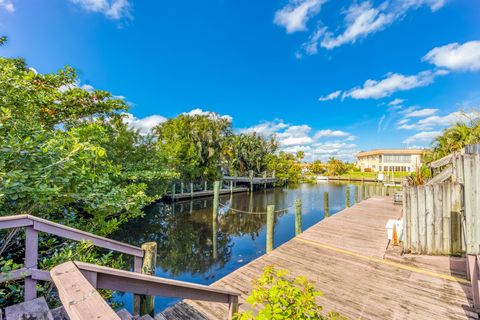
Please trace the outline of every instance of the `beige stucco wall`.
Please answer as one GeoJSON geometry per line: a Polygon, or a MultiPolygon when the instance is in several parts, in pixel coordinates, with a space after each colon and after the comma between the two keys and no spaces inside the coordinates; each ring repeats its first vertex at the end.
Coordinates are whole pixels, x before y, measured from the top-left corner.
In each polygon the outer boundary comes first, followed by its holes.
{"type": "Polygon", "coordinates": [[[395,154],[395,156],[409,156],[411,161],[407,162],[386,162],[384,156],[389,154],[379,154],[377,155],[373,155],[358,157],[357,160],[357,167],[363,172],[368,168],[375,172],[393,170],[389,167],[397,167],[393,169],[396,171],[401,171],[405,170],[411,172],[416,170],[417,166],[421,165],[421,154],[395,154]],[[397,170],[401,168],[403,170],[397,170]]]}

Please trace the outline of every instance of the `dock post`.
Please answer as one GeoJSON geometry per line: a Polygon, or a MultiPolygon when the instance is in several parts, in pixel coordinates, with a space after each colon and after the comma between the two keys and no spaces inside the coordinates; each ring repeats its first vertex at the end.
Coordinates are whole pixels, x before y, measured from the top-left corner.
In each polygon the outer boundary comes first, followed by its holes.
{"type": "Polygon", "coordinates": [[[204,191],[207,191],[208,187],[208,183],[206,180],[204,183],[204,191]]]}
{"type": "Polygon", "coordinates": [[[264,184],[264,189],[268,188],[267,187],[267,185],[266,181],[267,175],[266,171],[263,172],[264,184]]]}
{"type": "Polygon", "coordinates": [[[180,193],[183,193],[184,189],[184,183],[182,180],[181,184],[180,193]]]}
{"type": "Polygon", "coordinates": [[[297,236],[302,233],[302,203],[301,199],[296,199],[295,202],[295,232],[296,236],[297,236]]]}
{"type": "Polygon", "coordinates": [[[354,191],[354,203],[358,203],[359,198],[357,197],[359,196],[358,192],[359,194],[358,190],[358,186],[353,187],[355,188],[354,191]]]}
{"type": "Polygon", "coordinates": [[[324,192],[324,215],[325,217],[329,217],[329,197],[328,192],[324,192]]]}
{"type": "Polygon", "coordinates": [[[233,192],[233,181],[230,181],[230,194],[234,193],[233,192]]]}
{"type": "Polygon", "coordinates": [[[215,181],[213,186],[214,192],[213,206],[212,213],[212,232],[213,254],[213,258],[216,259],[217,257],[217,215],[218,211],[219,199],[220,181],[215,181]]]}
{"type": "MultiPolygon", "coordinates": [[[[25,267],[30,268],[36,269],[38,260],[38,231],[31,226],[25,228],[25,267]]],[[[24,301],[28,301],[37,298],[37,293],[36,289],[37,281],[30,276],[25,278],[24,287],[24,301]]]]}
{"type": "Polygon", "coordinates": [[[254,176],[253,170],[251,170],[249,171],[250,183],[250,192],[253,192],[253,174],[254,176]]]}
{"type": "Polygon", "coordinates": [[[175,193],[176,189],[175,191],[176,186],[175,182],[173,182],[172,187],[172,196],[171,198],[173,202],[175,199],[175,193]]]}
{"type": "Polygon", "coordinates": [[[266,253],[270,252],[273,248],[274,236],[274,217],[275,205],[268,205],[267,208],[267,217],[266,246],[266,253]]]}
{"type": "MultiPolygon", "coordinates": [[[[141,273],[148,275],[155,275],[156,262],[157,256],[157,242],[149,242],[142,244],[141,248],[142,248],[144,252],[144,256],[142,262],[141,273]]],[[[154,315],[154,308],[155,296],[138,295],[134,295],[134,314],[143,315],[145,314],[154,315]]]]}
{"type": "Polygon", "coordinates": [[[190,195],[191,199],[193,199],[194,193],[193,186],[194,186],[193,182],[190,182],[190,195]]]}
{"type": "Polygon", "coordinates": [[[346,196],[346,206],[347,208],[350,207],[350,188],[348,185],[345,190],[346,196]]]}

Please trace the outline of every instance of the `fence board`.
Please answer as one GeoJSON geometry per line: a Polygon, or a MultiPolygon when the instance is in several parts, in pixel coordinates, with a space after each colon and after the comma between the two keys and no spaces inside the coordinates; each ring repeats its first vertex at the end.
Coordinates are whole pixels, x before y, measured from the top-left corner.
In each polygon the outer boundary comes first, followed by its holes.
{"type": "Polygon", "coordinates": [[[443,243],[443,247],[442,254],[450,254],[451,250],[451,196],[450,183],[442,184],[443,201],[442,216],[442,223],[443,243]]]}
{"type": "Polygon", "coordinates": [[[412,228],[411,239],[411,249],[414,253],[418,253],[419,249],[418,239],[419,235],[418,222],[418,194],[417,189],[418,188],[414,187],[410,189],[410,194],[411,206],[410,210],[411,214],[411,224],[412,228]]]}
{"type": "Polygon", "coordinates": [[[439,254],[441,253],[443,247],[442,243],[443,239],[442,234],[442,211],[443,203],[442,190],[439,184],[433,185],[434,195],[434,236],[435,240],[434,253],[439,254]]]}
{"type": "Polygon", "coordinates": [[[427,240],[426,231],[426,221],[425,188],[424,186],[417,186],[417,204],[418,226],[419,230],[418,235],[418,249],[420,253],[426,253],[426,238],[427,240]]]}
{"type": "Polygon", "coordinates": [[[451,231],[452,243],[451,254],[460,254],[462,251],[462,246],[461,242],[462,238],[461,222],[461,213],[462,205],[461,200],[463,195],[462,192],[462,185],[458,183],[452,184],[452,188],[451,197],[452,195],[451,204],[451,231]]]}
{"type": "Polygon", "coordinates": [[[433,190],[433,186],[427,185],[425,188],[425,203],[426,225],[426,253],[430,253],[434,251],[435,238],[435,234],[434,232],[435,228],[434,209],[433,198],[434,200],[433,190]]]}

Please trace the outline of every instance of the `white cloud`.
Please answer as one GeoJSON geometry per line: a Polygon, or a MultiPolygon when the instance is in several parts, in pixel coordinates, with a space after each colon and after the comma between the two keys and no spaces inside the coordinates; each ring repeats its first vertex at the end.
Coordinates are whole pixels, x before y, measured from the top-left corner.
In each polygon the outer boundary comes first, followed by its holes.
{"type": "Polygon", "coordinates": [[[296,125],[286,124],[281,120],[277,119],[273,121],[265,121],[249,128],[240,129],[240,132],[255,132],[267,136],[274,134],[278,139],[280,152],[282,151],[294,154],[298,151],[305,151],[305,161],[311,161],[315,159],[326,159],[330,156],[335,156],[345,160],[353,160],[356,153],[356,145],[351,143],[356,138],[351,134],[344,131],[328,129],[319,130],[313,133],[311,127],[305,124],[301,125],[296,125]]]}
{"type": "Polygon", "coordinates": [[[307,125],[299,125],[295,126],[290,126],[285,130],[283,132],[277,133],[277,137],[280,145],[285,146],[303,145],[312,143],[313,139],[309,136],[310,130],[311,132],[311,127],[307,125]]]}
{"type": "Polygon", "coordinates": [[[231,116],[227,115],[220,115],[217,113],[209,111],[203,111],[202,109],[198,108],[192,110],[190,110],[192,111],[181,113],[185,115],[196,116],[194,115],[208,116],[212,119],[217,119],[217,118],[229,120],[227,121],[232,122],[232,120],[233,120],[231,116]]]}
{"type": "Polygon", "coordinates": [[[113,20],[119,20],[125,18],[131,18],[131,11],[132,7],[129,0],[71,0],[69,1],[80,6],[85,10],[91,12],[100,13],[113,20]]]}
{"type": "Polygon", "coordinates": [[[397,98],[387,104],[390,106],[394,106],[401,105],[405,100],[397,98]]]}
{"type": "Polygon", "coordinates": [[[341,93],[341,90],[337,90],[325,96],[322,96],[317,99],[320,101],[326,101],[333,100],[339,97],[341,93]]]}
{"type": "Polygon", "coordinates": [[[324,129],[326,130],[320,130],[315,133],[314,137],[317,139],[329,137],[348,137],[351,135],[347,132],[338,130],[324,129]]]}
{"type": "Polygon", "coordinates": [[[8,0],[0,0],[0,8],[1,8],[10,13],[16,12],[15,11],[15,7],[12,1],[8,0]]]}
{"type": "Polygon", "coordinates": [[[438,112],[439,110],[440,109],[426,108],[425,109],[421,109],[409,112],[405,114],[406,119],[407,118],[418,117],[423,117],[430,116],[438,112]]]}
{"type": "Polygon", "coordinates": [[[441,132],[439,131],[424,131],[413,135],[404,140],[403,143],[408,144],[415,142],[430,142],[435,138],[441,134],[441,132]]]}
{"type": "Polygon", "coordinates": [[[148,116],[144,118],[136,118],[133,114],[129,113],[123,113],[124,117],[124,122],[128,125],[130,129],[137,130],[142,134],[147,134],[156,126],[161,123],[165,122],[168,119],[159,115],[154,115],[148,116]]]}
{"type": "Polygon", "coordinates": [[[397,73],[388,73],[385,79],[379,81],[370,79],[365,81],[362,87],[356,87],[343,94],[343,98],[348,97],[356,99],[366,99],[370,98],[377,99],[389,96],[396,92],[409,90],[418,87],[426,86],[432,83],[437,76],[446,74],[447,72],[443,70],[438,70],[436,71],[424,71],[417,74],[408,76],[397,73]]]}
{"type": "Polygon", "coordinates": [[[466,113],[457,111],[443,116],[434,115],[421,119],[415,123],[411,124],[405,123],[401,124],[398,128],[408,130],[426,130],[434,128],[451,126],[452,125],[459,122],[467,122],[473,119],[480,117],[480,112],[470,112],[466,113]]]}
{"type": "Polygon", "coordinates": [[[431,11],[435,11],[444,6],[446,0],[394,0],[382,2],[379,6],[374,7],[371,1],[364,1],[360,3],[353,3],[349,8],[344,11],[344,31],[337,34],[327,31],[327,28],[323,27],[319,28],[315,33],[311,35],[308,41],[302,46],[307,54],[314,54],[318,52],[317,46],[319,41],[321,46],[329,50],[343,45],[349,43],[353,43],[370,35],[382,30],[396,22],[402,20],[408,11],[418,8],[425,5],[430,7],[431,11]]]}
{"type": "Polygon", "coordinates": [[[438,67],[444,67],[452,70],[461,71],[471,71],[480,70],[480,41],[471,41],[463,44],[453,43],[443,46],[434,48],[423,57],[422,60],[433,64],[438,67]]]}
{"type": "Polygon", "coordinates": [[[303,31],[307,30],[306,24],[310,18],[318,14],[321,8],[322,4],[328,0],[290,0],[288,4],[281,9],[275,12],[274,23],[280,26],[285,27],[287,33],[293,33],[299,31],[303,31]]]}

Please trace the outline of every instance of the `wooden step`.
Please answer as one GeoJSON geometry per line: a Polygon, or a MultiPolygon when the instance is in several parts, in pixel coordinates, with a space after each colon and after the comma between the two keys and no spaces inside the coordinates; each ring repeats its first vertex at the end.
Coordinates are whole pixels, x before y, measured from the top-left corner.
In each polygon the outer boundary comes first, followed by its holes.
{"type": "Polygon", "coordinates": [[[188,304],[183,302],[179,302],[168,308],[163,311],[155,316],[155,320],[179,320],[183,319],[202,320],[208,320],[208,318],[188,304]]]}
{"type": "Polygon", "coordinates": [[[18,319],[27,320],[54,320],[49,308],[44,298],[42,297],[36,299],[28,301],[5,308],[5,320],[20,320],[18,319]]]}

